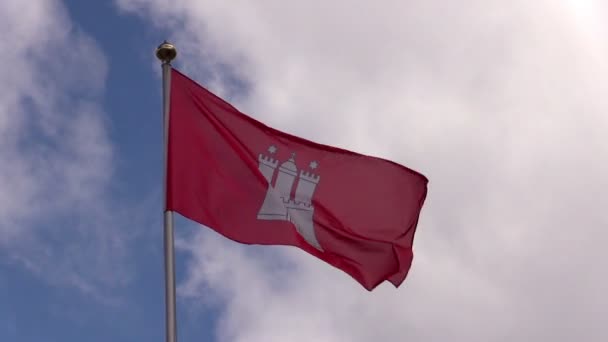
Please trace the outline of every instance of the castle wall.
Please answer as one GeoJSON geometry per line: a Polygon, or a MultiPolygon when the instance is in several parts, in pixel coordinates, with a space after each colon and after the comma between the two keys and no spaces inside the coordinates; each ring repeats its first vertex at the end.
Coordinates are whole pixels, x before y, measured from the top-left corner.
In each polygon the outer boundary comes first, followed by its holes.
{"type": "Polygon", "coordinates": [[[294,224],[298,233],[310,244],[319,250],[323,250],[322,249],[315,235],[313,217],[314,211],[309,207],[301,206],[295,206],[293,205],[287,208],[288,212],[287,216],[289,221],[294,224]]]}
{"type": "Polygon", "coordinates": [[[287,211],[283,201],[273,187],[269,185],[263,204],[258,213],[258,219],[271,220],[287,220],[287,211]]]}

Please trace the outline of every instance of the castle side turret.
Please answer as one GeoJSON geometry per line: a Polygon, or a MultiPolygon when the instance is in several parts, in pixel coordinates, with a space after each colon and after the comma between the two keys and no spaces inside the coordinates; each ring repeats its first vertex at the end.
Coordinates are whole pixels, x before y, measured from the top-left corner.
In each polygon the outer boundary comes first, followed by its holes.
{"type": "Polygon", "coordinates": [[[314,194],[317,185],[320,179],[319,176],[308,172],[300,171],[300,175],[298,184],[296,189],[295,198],[295,202],[311,205],[311,200],[314,194]]]}
{"type": "Polygon", "coordinates": [[[269,184],[271,184],[274,173],[278,165],[278,160],[276,160],[270,157],[268,157],[262,154],[259,154],[258,158],[259,162],[259,170],[264,176],[269,184]]]}

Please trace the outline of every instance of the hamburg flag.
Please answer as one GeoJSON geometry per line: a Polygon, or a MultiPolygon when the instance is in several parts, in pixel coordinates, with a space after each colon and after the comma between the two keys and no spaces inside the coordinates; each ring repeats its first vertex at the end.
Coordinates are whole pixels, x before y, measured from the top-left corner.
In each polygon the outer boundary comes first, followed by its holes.
{"type": "Polygon", "coordinates": [[[412,246],[416,228],[427,190],[428,179],[419,173],[396,163],[309,141],[271,128],[242,113],[174,68],[171,75],[170,116],[168,134],[167,181],[166,210],[173,211],[204,225],[237,242],[248,244],[295,246],[346,272],[370,291],[386,279],[398,287],[405,279],[413,259],[412,246]]]}

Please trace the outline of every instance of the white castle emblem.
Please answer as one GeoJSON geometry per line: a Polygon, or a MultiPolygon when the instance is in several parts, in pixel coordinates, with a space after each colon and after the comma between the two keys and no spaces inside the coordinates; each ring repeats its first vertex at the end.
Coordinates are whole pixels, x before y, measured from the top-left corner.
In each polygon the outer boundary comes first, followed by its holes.
{"type": "MultiPolygon", "coordinates": [[[[297,232],[311,245],[320,250],[322,249],[316,237],[313,222],[314,207],[311,200],[321,176],[300,170],[299,175],[295,162],[295,153],[292,153],[290,159],[282,163],[278,168],[278,174],[273,186],[273,180],[279,161],[259,153],[259,169],[267,181],[268,185],[266,196],[257,216],[258,220],[282,220],[290,222],[295,225],[297,232]],[[297,185],[292,199],[292,191],[297,177],[297,185]]],[[[317,169],[318,163],[313,160],[309,165],[312,170],[317,169]]],[[[274,154],[278,149],[271,145],[267,152],[274,154]]]]}

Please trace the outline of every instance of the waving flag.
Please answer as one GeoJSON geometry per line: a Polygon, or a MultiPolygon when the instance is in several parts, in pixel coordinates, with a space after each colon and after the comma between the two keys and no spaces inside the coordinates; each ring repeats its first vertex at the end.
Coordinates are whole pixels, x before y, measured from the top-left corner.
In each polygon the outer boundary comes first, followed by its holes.
{"type": "Polygon", "coordinates": [[[173,68],[171,76],[170,111],[168,143],[166,210],[173,211],[202,224],[235,241],[250,244],[295,246],[346,272],[370,291],[386,279],[398,287],[404,280],[412,263],[412,245],[421,209],[426,196],[428,180],[421,174],[393,162],[315,143],[271,128],[242,113],[173,68]]]}

